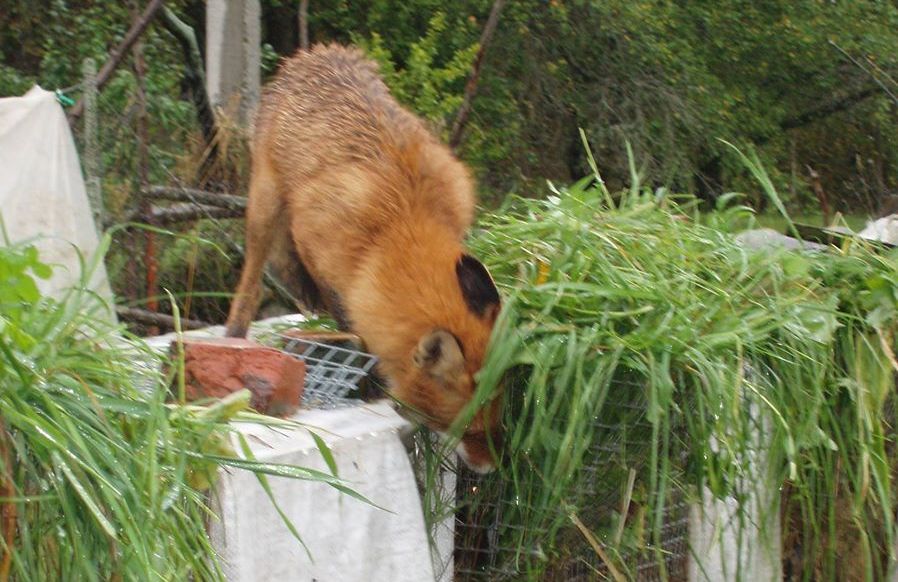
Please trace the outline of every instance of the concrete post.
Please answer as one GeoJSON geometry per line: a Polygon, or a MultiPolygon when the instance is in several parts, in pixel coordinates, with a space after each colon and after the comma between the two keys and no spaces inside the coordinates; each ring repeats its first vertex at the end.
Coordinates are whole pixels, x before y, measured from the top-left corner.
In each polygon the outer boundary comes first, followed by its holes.
{"type": "MultiPolygon", "coordinates": [[[[769,414],[746,393],[754,425],[749,445],[741,461],[747,468],[746,477],[741,477],[735,485],[741,495],[718,500],[708,490],[702,491],[702,504],[690,507],[689,531],[691,556],[688,577],[689,582],[713,582],[727,580],[750,582],[782,581],[782,559],[779,490],[770,484],[767,478],[769,467],[767,445],[770,428],[769,414]]],[[[768,230],[760,230],[741,233],[736,239],[745,247],[759,249],[780,247],[799,248],[803,243],[768,230]]],[[[758,372],[746,365],[745,374],[748,381],[758,372]]],[[[712,451],[716,449],[716,442],[711,442],[712,451]]]]}
{"type": "MultiPolygon", "coordinates": [[[[452,582],[454,575],[455,523],[455,512],[450,512],[442,521],[432,526],[433,543],[431,549],[431,557],[436,578],[436,582],[452,582]]],[[[454,458],[440,469],[439,494],[448,506],[452,506],[456,499],[457,476],[456,470],[458,459],[454,458]]]]}
{"type": "Polygon", "coordinates": [[[224,112],[245,126],[252,118],[260,96],[261,50],[260,18],[261,13],[259,0],[207,0],[206,59],[206,77],[208,94],[213,106],[223,108],[224,112]]]}
{"type": "MultiPolygon", "coordinates": [[[[764,447],[764,435],[767,431],[760,429],[755,433],[756,439],[748,453],[747,463],[751,477],[740,479],[737,485],[741,494],[739,498],[729,497],[722,500],[715,499],[708,490],[703,491],[703,503],[690,507],[689,530],[691,557],[688,570],[688,582],[736,581],[741,582],[778,582],[782,580],[781,536],[778,489],[770,487],[767,478],[768,462],[764,447]]],[[[752,406],[753,414],[758,412],[757,407],[752,406]]]]}

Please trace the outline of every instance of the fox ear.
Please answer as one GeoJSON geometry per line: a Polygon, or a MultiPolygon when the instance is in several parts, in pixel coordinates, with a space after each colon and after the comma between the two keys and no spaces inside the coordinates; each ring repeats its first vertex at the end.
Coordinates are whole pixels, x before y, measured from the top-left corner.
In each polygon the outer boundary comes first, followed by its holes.
{"type": "Polygon", "coordinates": [[[469,309],[480,317],[494,320],[498,314],[500,306],[500,297],[497,289],[486,267],[471,255],[463,254],[456,265],[456,271],[462,294],[469,309]]]}
{"type": "Polygon", "coordinates": [[[415,365],[433,377],[446,383],[452,383],[464,370],[464,357],[458,341],[451,333],[442,329],[435,329],[420,340],[414,355],[414,361],[415,365]]]}

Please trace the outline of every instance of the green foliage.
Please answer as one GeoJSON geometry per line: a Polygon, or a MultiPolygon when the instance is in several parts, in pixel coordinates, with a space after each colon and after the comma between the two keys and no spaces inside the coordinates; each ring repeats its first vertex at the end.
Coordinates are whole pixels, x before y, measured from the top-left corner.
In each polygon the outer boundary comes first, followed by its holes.
{"type": "Polygon", "coordinates": [[[261,50],[261,63],[263,76],[269,76],[275,73],[280,57],[275,51],[271,45],[267,43],[263,43],[261,50]]]}
{"type": "MultiPolygon", "coordinates": [[[[483,184],[492,191],[541,191],[544,178],[571,182],[588,171],[579,144],[578,129],[585,128],[613,188],[623,187],[629,175],[621,144],[627,139],[644,165],[645,177],[654,184],[711,197],[720,194],[722,183],[741,190],[755,187],[740,163],[728,155],[718,139],[762,145],[760,153],[781,191],[790,193],[788,202],[795,207],[817,204],[806,185],[805,163],[817,168],[838,209],[872,209],[883,192],[897,185],[890,171],[898,150],[889,128],[894,124],[894,108],[885,92],[876,91],[875,77],[892,87],[896,62],[893,50],[898,11],[893,4],[866,0],[836,3],[768,1],[747,6],[741,1],[673,3],[661,0],[524,0],[507,4],[488,52],[462,155],[479,170],[483,184]],[[867,72],[849,62],[829,41],[866,64],[867,72]]],[[[360,40],[372,47],[401,99],[427,118],[449,120],[462,84],[450,82],[444,108],[428,96],[433,85],[441,92],[438,69],[476,42],[491,3],[483,0],[456,2],[370,0],[360,3],[338,2],[310,10],[310,28],[323,39],[360,40]],[[418,72],[410,63],[416,48],[433,36],[433,18],[445,18],[447,25],[435,50],[435,65],[418,72]]],[[[758,194],[753,201],[762,206],[765,198],[758,194]]]]}
{"type": "MultiPolygon", "coordinates": [[[[0,36],[0,96],[19,95],[34,82],[49,90],[71,87],[70,97],[79,98],[83,59],[90,57],[101,67],[130,26],[133,17],[127,3],[106,0],[98,2],[60,2],[38,3],[10,0],[9,25],[0,36]]],[[[149,180],[156,182],[168,182],[182,159],[190,156],[189,147],[197,131],[194,107],[182,93],[183,62],[178,45],[161,26],[150,26],[141,38],[147,68],[146,87],[150,139],[149,180]]],[[[118,209],[134,205],[134,200],[124,204],[114,197],[133,188],[138,178],[136,122],[136,80],[131,59],[126,58],[101,93],[98,104],[99,134],[104,196],[107,208],[118,209]]],[[[80,139],[81,123],[73,125],[75,136],[80,139]]]]}
{"type": "MultiPolygon", "coordinates": [[[[837,208],[870,210],[884,192],[896,187],[894,168],[898,143],[893,135],[894,104],[873,78],[894,89],[897,10],[894,4],[869,0],[833,2],[771,0],[747,5],[740,1],[672,3],[662,0],[522,0],[507,4],[487,56],[462,154],[478,169],[485,186],[495,192],[539,190],[545,178],[570,182],[586,172],[577,129],[585,128],[613,187],[621,187],[629,177],[621,145],[626,138],[645,165],[645,175],[653,184],[713,197],[723,183],[745,189],[752,183],[740,164],[727,154],[716,138],[761,145],[760,155],[791,205],[815,204],[805,183],[805,163],[817,168],[837,208]],[[857,61],[854,65],[835,45],[857,61]]],[[[449,124],[458,106],[467,69],[491,4],[490,0],[438,1],[363,0],[320,3],[310,7],[310,29],[314,41],[359,41],[381,62],[390,84],[401,100],[442,128],[449,124]]],[[[81,60],[88,55],[101,61],[132,18],[126,5],[109,1],[39,4],[10,0],[7,27],[0,36],[0,94],[20,93],[33,80],[53,89],[78,83],[81,60]]],[[[150,68],[148,79],[154,148],[153,179],[170,175],[195,120],[180,91],[181,57],[165,32],[152,25],[144,39],[150,68]]],[[[277,57],[271,45],[288,52],[284,39],[295,35],[295,18],[266,19],[264,70],[270,72],[277,57]]],[[[104,137],[111,172],[134,176],[128,131],[104,137]]],[[[127,91],[109,98],[109,115],[127,110],[134,80],[127,80],[127,91]]],[[[278,1],[262,3],[267,15],[285,15],[297,4],[278,1]]],[[[202,17],[202,6],[193,1],[176,5],[188,21],[202,17]]],[[[128,78],[127,65],[117,75],[128,78]]]]}
{"type": "Polygon", "coordinates": [[[445,13],[436,12],[430,20],[425,35],[409,45],[404,68],[397,69],[396,59],[379,33],[373,32],[370,41],[357,37],[355,42],[367,50],[371,57],[379,62],[386,82],[395,96],[418,113],[439,125],[443,125],[462,103],[462,93],[459,89],[470,71],[471,64],[479,46],[475,44],[454,53],[447,63],[438,63],[439,51],[448,32],[445,13]]]}
{"type": "MultiPolygon", "coordinates": [[[[508,299],[479,379],[478,400],[483,400],[506,376],[506,461],[498,472],[467,493],[472,512],[492,524],[489,507],[502,507],[497,547],[517,549],[500,557],[500,564],[541,580],[567,559],[582,559],[605,568],[570,522],[576,518],[585,523],[609,554],[612,565],[630,577],[641,554],[662,559],[663,521],[671,496],[695,500],[705,487],[715,496],[757,501],[753,487],[759,481],[775,492],[783,488],[787,530],[796,536],[787,551],[797,553],[800,576],[842,579],[860,572],[879,580],[893,549],[894,481],[898,460],[890,443],[898,305],[898,253],[879,254],[861,241],[826,253],[742,248],[730,233],[752,224],[752,216],[739,206],[698,218],[692,199],[678,200],[636,185],[614,196],[602,185],[581,183],[538,201],[517,200],[506,212],[484,216],[472,248],[485,260],[508,299]],[[758,474],[751,461],[762,451],[770,463],[769,473],[758,474]],[[629,511],[619,513],[625,492],[629,511]],[[631,470],[636,480],[625,488],[631,470]]],[[[762,515],[777,515],[776,501],[766,500],[762,515]]]]}
{"type": "Polygon", "coordinates": [[[25,93],[30,87],[32,83],[28,78],[24,76],[16,69],[0,62],[0,96],[5,95],[20,95],[25,93]]]}
{"type": "Polygon", "coordinates": [[[0,281],[4,281],[0,291],[0,310],[5,313],[15,313],[20,311],[24,305],[32,304],[38,301],[41,295],[34,278],[47,279],[52,273],[52,269],[39,261],[37,249],[33,245],[18,249],[4,246],[0,248],[0,281]]]}
{"type": "MultiPolygon", "coordinates": [[[[638,172],[655,187],[694,192],[708,201],[724,192],[722,184],[748,192],[750,203],[761,209],[766,201],[743,166],[717,138],[740,144],[753,143],[789,209],[817,206],[806,182],[806,164],[816,169],[835,209],[858,214],[872,210],[884,193],[898,187],[892,168],[898,167],[898,143],[894,134],[895,106],[873,78],[892,88],[898,65],[894,53],[898,16],[895,4],[864,0],[837,3],[771,0],[746,6],[742,1],[672,3],[662,0],[522,0],[507,3],[485,59],[474,105],[459,153],[477,171],[485,204],[494,205],[509,191],[545,196],[545,179],[568,183],[589,172],[578,132],[583,127],[612,189],[623,188],[631,173],[621,145],[627,141],[643,163],[638,172]],[[834,45],[859,62],[854,65],[834,45]]],[[[388,84],[399,99],[445,134],[455,116],[491,1],[366,0],[316,3],[309,10],[312,42],[358,42],[380,63],[388,84]]],[[[133,20],[128,5],[109,1],[33,3],[9,0],[6,26],[0,33],[0,94],[20,94],[34,81],[50,89],[78,85],[85,56],[102,63],[133,20]]],[[[193,182],[204,147],[183,78],[184,67],[178,46],[157,22],[141,37],[149,71],[146,78],[150,144],[148,178],[151,183],[193,182]]],[[[128,57],[100,96],[100,143],[104,201],[112,221],[123,219],[137,207],[138,170],[136,80],[128,57]]],[[[296,37],[295,18],[287,18],[298,2],[264,1],[263,73],[270,74],[278,58],[290,52],[296,37]]],[[[241,160],[239,129],[219,140],[225,165],[245,166],[241,160]]],[[[186,1],[172,7],[201,33],[204,13],[202,2],[186,1]]],[[[220,187],[239,194],[246,186],[239,173],[225,169],[220,187]]],[[[136,253],[135,244],[127,244],[117,263],[128,262],[136,253]]],[[[113,268],[114,287],[119,291],[130,284],[113,268]]]]}
{"type": "Polygon", "coordinates": [[[186,310],[183,316],[208,322],[225,321],[227,314],[232,290],[236,288],[240,270],[234,266],[239,263],[239,256],[230,252],[229,240],[243,244],[242,224],[230,222],[224,223],[208,220],[199,220],[189,232],[177,237],[164,237],[159,260],[159,287],[165,289],[176,290],[178,298],[186,310]]]}

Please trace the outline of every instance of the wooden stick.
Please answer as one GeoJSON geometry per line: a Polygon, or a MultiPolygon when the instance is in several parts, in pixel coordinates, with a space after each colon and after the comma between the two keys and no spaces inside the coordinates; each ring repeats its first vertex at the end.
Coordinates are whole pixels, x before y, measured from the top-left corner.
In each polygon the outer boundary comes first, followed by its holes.
{"type": "Polygon", "coordinates": [[[596,538],[574,513],[568,514],[571,520],[585,538],[594,551],[600,559],[606,566],[609,572],[616,582],[626,582],[626,578],[617,570],[607,553],[603,550],[600,544],[596,538]]]}
{"type": "MultiPolygon", "coordinates": [[[[124,320],[153,326],[164,327],[170,329],[175,329],[175,318],[166,314],[153,312],[143,309],[131,307],[120,306],[116,306],[116,312],[119,317],[124,320]]],[[[199,329],[208,327],[212,324],[197,320],[180,318],[180,324],[183,329],[199,329]]]]}
{"type": "MultiPolygon", "coordinates": [[[[137,156],[139,187],[138,209],[144,215],[152,225],[151,201],[144,193],[149,185],[149,147],[148,118],[146,88],[146,63],[144,58],[143,43],[138,39],[133,46],[133,67],[136,79],[136,101],[138,105],[138,113],[136,121],[136,127],[138,138],[137,156]]],[[[145,294],[147,298],[147,307],[150,312],[158,312],[157,288],[158,266],[156,246],[156,233],[150,229],[144,233],[145,241],[144,253],[145,279],[145,294]]],[[[148,335],[158,335],[158,327],[149,327],[147,331],[148,335]]],[[[138,21],[141,16],[134,16],[138,21]]]]}
{"type": "Polygon", "coordinates": [[[151,197],[169,200],[195,203],[218,207],[219,208],[227,208],[237,210],[246,210],[247,199],[243,197],[224,193],[219,193],[189,188],[155,186],[147,187],[146,194],[151,197]]]}
{"type": "Polygon", "coordinates": [[[299,47],[304,50],[309,48],[308,16],[308,8],[309,0],[300,0],[298,17],[299,37],[299,47]]]}
{"type": "Polygon", "coordinates": [[[810,165],[806,165],[810,177],[812,181],[812,187],[820,205],[823,216],[823,222],[825,227],[830,226],[831,220],[831,210],[826,192],[823,188],[819,173],[814,170],[810,165]]]}
{"type": "MultiPolygon", "coordinates": [[[[163,0],[150,0],[145,9],[134,22],[119,45],[111,51],[109,57],[98,73],[96,79],[96,90],[99,91],[110,79],[113,73],[120,64],[124,57],[150,24],[157,11],[163,6],[163,0]]],[[[70,122],[76,119],[83,113],[84,107],[83,99],[79,99],[69,112],[68,117],[70,122]]]]}

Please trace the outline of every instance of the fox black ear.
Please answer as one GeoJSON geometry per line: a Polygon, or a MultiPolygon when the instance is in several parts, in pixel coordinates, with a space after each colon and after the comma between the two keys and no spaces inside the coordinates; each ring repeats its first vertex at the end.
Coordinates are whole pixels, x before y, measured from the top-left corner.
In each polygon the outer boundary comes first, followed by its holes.
{"type": "Polygon", "coordinates": [[[500,303],[500,297],[497,289],[486,267],[471,255],[463,254],[456,265],[456,270],[463,297],[469,309],[480,317],[487,317],[492,320],[498,315],[500,303]]]}

